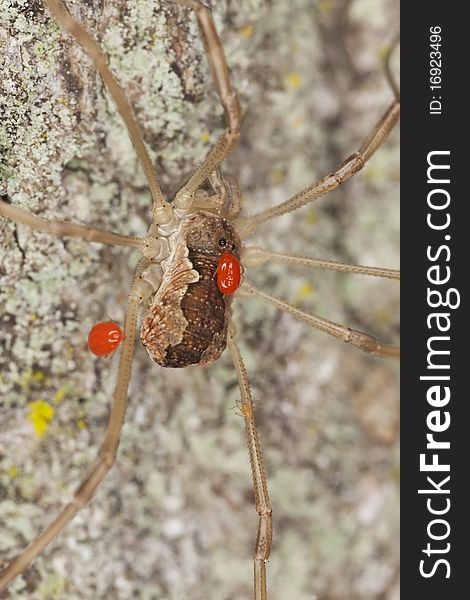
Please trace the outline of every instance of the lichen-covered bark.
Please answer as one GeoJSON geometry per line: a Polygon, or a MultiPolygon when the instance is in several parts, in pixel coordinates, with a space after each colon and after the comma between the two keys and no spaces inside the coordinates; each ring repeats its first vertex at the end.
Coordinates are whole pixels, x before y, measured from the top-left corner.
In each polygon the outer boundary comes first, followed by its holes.
{"type": "MultiPolygon", "coordinates": [[[[103,599],[245,599],[250,597],[252,549],[257,525],[242,421],[236,410],[236,378],[227,355],[209,369],[166,370],[154,365],[140,347],[136,357],[127,418],[117,464],[89,506],[11,589],[11,598],[103,599]]],[[[397,364],[365,356],[249,299],[235,301],[235,317],[254,392],[274,511],[274,546],[268,569],[270,600],[397,598],[398,531],[397,364]]],[[[92,245],[75,239],[54,239],[0,219],[0,553],[6,558],[25,545],[66,501],[96,455],[105,428],[117,362],[89,357],[85,339],[92,323],[107,317],[121,321],[135,254],[126,249],[92,245]],[[55,409],[44,436],[38,438],[30,415],[32,403],[43,399],[55,409]]],[[[211,3],[243,109],[242,138],[225,168],[239,179],[243,192],[246,214],[290,197],[355,150],[392,98],[379,62],[398,25],[396,1],[222,0],[211,3]]],[[[87,223],[124,234],[143,235],[149,222],[150,201],[145,181],[124,128],[95,71],[73,39],[61,33],[37,0],[4,0],[0,14],[0,194],[43,217],[87,223]]],[[[193,15],[165,0],[92,0],[66,4],[97,38],[131,101],[164,188],[169,196],[193,169],[224,126],[193,15]]],[[[325,199],[261,228],[254,243],[272,249],[366,264],[397,266],[398,163],[396,131],[363,172],[325,199]]],[[[314,273],[274,266],[249,275],[260,287],[323,315],[395,342],[397,336],[398,292],[396,284],[340,274],[314,273]]]]}

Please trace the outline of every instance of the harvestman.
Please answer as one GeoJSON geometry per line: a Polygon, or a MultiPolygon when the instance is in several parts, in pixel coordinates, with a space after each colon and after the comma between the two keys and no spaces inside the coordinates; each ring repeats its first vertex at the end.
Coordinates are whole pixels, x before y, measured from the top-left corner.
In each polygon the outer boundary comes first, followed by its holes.
{"type": "MultiPolygon", "coordinates": [[[[106,432],[96,463],[75,492],[73,499],[50,525],[0,573],[0,592],[31,563],[89,501],[115,461],[125,414],[139,310],[145,308],[140,336],[150,356],[162,366],[181,367],[191,364],[205,365],[215,362],[227,345],[237,374],[241,397],[239,406],[244,419],[252,473],[256,510],[260,517],[254,555],[254,599],[267,599],[266,568],[272,541],[272,515],[250,388],[245,367],[240,354],[230,308],[235,294],[224,294],[218,289],[215,276],[219,259],[227,249],[245,268],[259,266],[268,260],[394,279],[400,278],[397,270],[353,265],[265,251],[257,247],[247,247],[242,244],[261,224],[301,207],[332,190],[360,170],[385,139],[398,121],[400,109],[398,94],[358,151],[345,160],[337,169],[283,203],[251,216],[240,217],[241,194],[235,180],[220,173],[219,166],[234,148],[240,135],[240,111],[237,96],[232,86],[223,50],[209,10],[198,0],[174,0],[195,10],[213,78],[225,114],[226,128],[202,163],[170,203],[164,197],[132,111],[120,86],[109,69],[104,56],[96,43],[56,0],[42,0],[58,23],[76,39],[95,64],[125,123],[148,182],[153,201],[152,220],[147,236],[139,238],[128,237],[81,225],[41,219],[1,199],[0,214],[16,222],[55,236],[74,236],[92,242],[130,246],[141,253],[129,293],[117,382],[106,432]]],[[[305,312],[256,288],[245,278],[236,294],[256,297],[290,314],[298,320],[351,344],[366,352],[381,356],[399,356],[399,347],[383,345],[369,335],[305,312]]]]}

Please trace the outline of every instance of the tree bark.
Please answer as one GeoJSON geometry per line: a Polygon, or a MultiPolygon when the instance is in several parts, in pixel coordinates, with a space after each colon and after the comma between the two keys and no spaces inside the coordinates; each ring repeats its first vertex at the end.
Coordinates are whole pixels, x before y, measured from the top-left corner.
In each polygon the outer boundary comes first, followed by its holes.
{"type": "MultiPolygon", "coordinates": [[[[128,414],[117,464],[89,506],[12,588],[12,598],[153,598],[250,598],[252,552],[256,522],[242,421],[233,409],[238,396],[235,374],[226,355],[211,369],[166,370],[155,366],[140,348],[135,359],[128,414]]],[[[251,300],[236,301],[235,318],[255,396],[274,512],[274,545],[268,571],[270,598],[397,598],[397,369],[394,362],[367,357],[251,300]]],[[[93,460],[105,428],[117,362],[90,358],[85,340],[92,323],[108,318],[122,320],[135,254],[128,249],[100,246],[73,239],[56,239],[0,219],[0,399],[0,486],[1,556],[9,557],[22,548],[65,502],[93,460]],[[55,409],[45,435],[37,438],[30,416],[31,403],[42,399],[55,409]]],[[[224,169],[241,181],[246,215],[285,199],[328,172],[356,149],[393,97],[381,69],[380,54],[396,33],[399,12],[395,1],[342,0],[338,3],[273,0],[220,0],[211,4],[243,110],[242,138],[224,169]]],[[[144,235],[150,222],[150,194],[124,127],[95,69],[73,39],[59,30],[39,1],[4,0],[0,17],[0,194],[43,218],[69,220],[128,235],[144,235]]],[[[168,199],[206,153],[224,126],[223,112],[213,87],[193,13],[165,1],[91,0],[66,4],[99,42],[132,105],[168,199]]],[[[364,172],[325,199],[261,228],[254,243],[272,250],[389,267],[398,267],[398,136],[395,132],[364,172]]],[[[274,266],[249,275],[260,287],[303,307],[393,342],[397,336],[398,292],[395,284],[340,274],[322,274],[274,266]]]]}

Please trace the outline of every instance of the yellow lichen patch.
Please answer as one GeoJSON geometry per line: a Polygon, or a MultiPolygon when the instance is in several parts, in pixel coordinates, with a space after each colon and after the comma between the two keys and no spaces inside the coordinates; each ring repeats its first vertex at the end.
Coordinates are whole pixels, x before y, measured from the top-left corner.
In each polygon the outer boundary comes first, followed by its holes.
{"type": "Polygon", "coordinates": [[[56,574],[51,574],[46,576],[44,580],[40,584],[38,590],[39,594],[41,598],[63,598],[66,594],[68,597],[68,587],[69,587],[67,579],[60,575],[56,574]]]}
{"type": "Polygon", "coordinates": [[[33,384],[41,383],[45,382],[46,378],[45,374],[41,371],[34,371],[30,368],[27,368],[18,378],[18,383],[23,390],[27,389],[33,384]]]}
{"type": "Polygon", "coordinates": [[[30,321],[35,321],[37,317],[36,318],[36,314],[32,313],[29,316],[30,321]]]}
{"type": "Polygon", "coordinates": [[[318,219],[317,211],[313,208],[310,208],[306,213],[305,217],[306,221],[309,225],[314,225],[317,223],[318,219]]]}
{"type": "Polygon", "coordinates": [[[38,437],[42,437],[53,419],[55,410],[50,404],[42,400],[38,400],[30,404],[30,411],[28,415],[28,418],[33,425],[35,433],[38,437]]]}
{"type": "Polygon", "coordinates": [[[253,26],[251,25],[245,25],[241,30],[241,35],[247,39],[253,36],[253,26]]]}
{"type": "Polygon", "coordinates": [[[291,123],[294,128],[297,128],[303,125],[305,121],[304,120],[304,119],[300,117],[296,117],[291,120],[291,123]]]}
{"type": "Polygon", "coordinates": [[[284,180],[285,176],[284,170],[279,168],[274,168],[269,172],[268,179],[269,177],[269,182],[273,184],[278,184],[282,182],[284,180]]]}
{"type": "Polygon", "coordinates": [[[377,168],[375,163],[372,163],[365,174],[365,178],[366,178],[368,182],[372,182],[376,181],[381,174],[379,168],[377,168]]]}
{"type": "Polygon", "coordinates": [[[82,419],[78,419],[76,423],[77,427],[79,430],[83,430],[87,428],[86,422],[82,419]]]}
{"type": "Polygon", "coordinates": [[[311,424],[307,429],[307,434],[314,438],[317,438],[320,432],[315,424],[311,424]]]}
{"type": "Polygon", "coordinates": [[[286,75],[284,79],[286,87],[288,87],[294,89],[298,89],[302,83],[301,78],[299,74],[294,72],[291,72],[286,75]]]}
{"type": "Polygon", "coordinates": [[[390,310],[390,308],[384,307],[377,311],[376,310],[376,315],[378,320],[385,325],[389,325],[391,323],[392,319],[392,314],[390,310]]]}
{"type": "Polygon", "coordinates": [[[28,388],[30,384],[32,376],[32,369],[28,368],[18,377],[18,382],[21,388],[24,389],[28,388]]]}
{"type": "Polygon", "coordinates": [[[313,295],[315,291],[315,288],[311,283],[305,282],[299,288],[297,292],[297,299],[300,301],[304,300],[313,295]]]}
{"type": "Polygon", "coordinates": [[[378,56],[381,61],[384,61],[390,52],[391,48],[392,47],[388,44],[382,44],[378,49],[378,56]]]}
{"type": "Polygon", "coordinates": [[[209,132],[204,132],[201,137],[204,142],[208,142],[210,140],[210,136],[209,132]]]}
{"type": "Polygon", "coordinates": [[[330,13],[332,11],[334,4],[334,0],[319,0],[318,5],[318,7],[321,13],[326,14],[330,13]]]}
{"type": "Polygon", "coordinates": [[[40,382],[44,381],[45,377],[44,373],[40,371],[35,371],[32,375],[32,380],[36,382],[40,382]]]}
{"type": "Polygon", "coordinates": [[[18,467],[12,466],[10,467],[9,467],[7,471],[8,475],[12,478],[16,478],[17,477],[19,472],[17,468],[18,467]]]}
{"type": "Polygon", "coordinates": [[[60,388],[55,394],[53,398],[53,402],[56,404],[60,403],[64,398],[66,393],[65,389],[64,388],[60,388]]]}

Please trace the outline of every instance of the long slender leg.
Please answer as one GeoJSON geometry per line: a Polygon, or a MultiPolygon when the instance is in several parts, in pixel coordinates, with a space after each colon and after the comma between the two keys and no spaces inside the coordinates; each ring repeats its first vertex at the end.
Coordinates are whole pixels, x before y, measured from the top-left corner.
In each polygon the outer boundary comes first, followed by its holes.
{"type": "Polygon", "coordinates": [[[26,569],[29,565],[66,526],[84,506],[88,503],[114,463],[118,447],[127,404],[127,392],[131,373],[134,350],[136,325],[139,308],[143,299],[139,286],[141,273],[149,264],[148,260],[142,258],[136,270],[127,308],[125,321],[124,340],[120,357],[118,378],[113,398],[113,402],[104,439],[95,464],[76,490],[72,500],[63,510],[52,523],[47,526],[25,550],[15,557],[5,569],[0,572],[0,592],[5,590],[10,581],[26,569]]]}
{"type": "Polygon", "coordinates": [[[198,0],[173,0],[179,4],[191,8],[195,11],[213,79],[224,110],[227,127],[201,164],[186,184],[177,194],[175,200],[175,206],[186,208],[190,206],[191,198],[200,185],[208,178],[234,148],[239,137],[240,127],[240,110],[237,96],[232,86],[229,72],[222,46],[214,24],[210,10],[198,0]]]}
{"type": "Polygon", "coordinates": [[[239,217],[236,222],[238,228],[253,233],[259,225],[269,220],[298,209],[334,189],[350,177],[363,168],[367,161],[386,139],[391,131],[398,121],[400,112],[400,103],[396,99],[390,105],[382,117],[366,139],[358,151],[345,160],[335,171],[323,177],[304,190],[279,205],[247,217],[239,217]]]}
{"type": "Polygon", "coordinates": [[[164,224],[170,221],[174,215],[171,207],[164,198],[155,172],[146,148],[138,125],[134,117],[129,104],[121,87],[113,75],[100,48],[90,35],[61,5],[57,0],[42,0],[53,15],[57,22],[75,38],[95,65],[115,103],[118,111],[126,125],[130,137],[147,179],[153,200],[153,212],[158,223],[164,224]]]}
{"type": "Polygon", "coordinates": [[[250,295],[256,297],[273,306],[291,315],[295,318],[338,339],[351,344],[365,352],[379,356],[391,356],[398,357],[400,353],[400,347],[391,345],[382,345],[377,339],[363,332],[347,327],[341,325],[314,314],[309,314],[291,305],[260,290],[245,280],[239,290],[242,295],[250,295]]]}
{"type": "Polygon", "coordinates": [[[266,563],[269,557],[272,543],[272,510],[268,494],[266,477],[254,413],[254,408],[246,370],[238,346],[235,341],[235,328],[232,321],[229,326],[228,346],[237,374],[241,396],[241,403],[240,408],[244,418],[253,482],[256,510],[259,516],[259,523],[254,556],[254,600],[267,600],[266,570],[266,563]]]}
{"type": "Polygon", "coordinates": [[[38,217],[11,204],[0,199],[0,215],[10,219],[17,223],[28,225],[31,229],[43,232],[60,237],[64,236],[77,237],[93,242],[97,242],[118,245],[131,246],[141,249],[146,241],[136,237],[129,237],[107,232],[103,230],[62,221],[48,220],[38,217]]]}
{"type": "Polygon", "coordinates": [[[352,265],[340,262],[286,254],[267,251],[261,248],[253,246],[243,248],[242,262],[245,267],[249,266],[254,267],[260,266],[264,264],[268,261],[282,262],[301,266],[326,269],[370,276],[399,280],[401,275],[399,270],[378,267],[374,267],[359,265],[352,265]]]}

